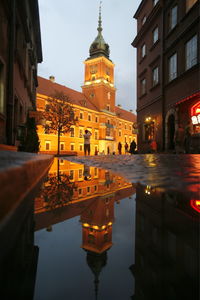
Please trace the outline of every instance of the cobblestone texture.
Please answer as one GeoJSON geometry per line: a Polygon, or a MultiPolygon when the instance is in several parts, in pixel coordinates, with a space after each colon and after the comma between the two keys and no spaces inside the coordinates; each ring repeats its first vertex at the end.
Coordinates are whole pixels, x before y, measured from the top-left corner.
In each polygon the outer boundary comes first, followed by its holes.
{"type": "Polygon", "coordinates": [[[177,190],[194,193],[196,198],[200,199],[200,155],[174,154],[145,154],[143,155],[116,155],[94,156],[68,157],[63,159],[66,159],[73,162],[84,164],[91,166],[95,166],[109,170],[110,170],[123,176],[129,181],[135,183],[139,182],[145,185],[149,185],[162,188],[165,190],[177,190]]]}

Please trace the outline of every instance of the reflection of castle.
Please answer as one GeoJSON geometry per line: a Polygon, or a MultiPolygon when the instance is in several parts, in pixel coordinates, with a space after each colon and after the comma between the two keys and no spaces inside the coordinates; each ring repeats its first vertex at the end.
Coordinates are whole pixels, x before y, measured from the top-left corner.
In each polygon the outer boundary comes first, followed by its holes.
{"type": "MultiPolygon", "coordinates": [[[[122,177],[110,173],[110,172],[93,167],[87,167],[83,165],[72,163],[64,160],[60,160],[59,168],[57,164],[58,160],[56,158],[49,172],[49,178],[55,177],[59,181],[57,172],[59,171],[61,175],[66,175],[69,179],[69,183],[74,185],[72,197],[67,201],[61,202],[59,198],[58,205],[55,205],[55,200],[53,206],[48,206],[45,198],[41,194],[35,201],[35,212],[36,230],[43,228],[50,228],[52,224],[58,223],[70,218],[80,215],[80,221],[82,225],[82,247],[87,253],[87,262],[94,276],[94,283],[96,300],[97,298],[100,272],[107,262],[107,250],[109,250],[112,245],[112,225],[114,221],[114,203],[132,195],[135,191],[131,183],[126,182],[122,177]]],[[[58,190],[58,196],[61,192],[59,183],[56,187],[58,190]]],[[[48,185],[43,188],[48,189],[48,193],[52,187],[48,185]]],[[[55,187],[52,189],[56,197],[55,187]]],[[[68,188],[72,188],[70,184],[68,188]]],[[[54,183],[54,180],[50,181],[54,183]]]]}
{"type": "Polygon", "coordinates": [[[143,187],[139,185],[136,190],[137,194],[136,199],[136,218],[135,265],[131,266],[130,268],[135,278],[135,294],[132,298],[136,300],[145,299],[163,300],[184,299],[189,299],[198,300],[198,289],[199,247],[199,215],[197,211],[190,206],[190,198],[185,195],[176,192],[162,193],[157,190],[150,187],[143,187]]]}

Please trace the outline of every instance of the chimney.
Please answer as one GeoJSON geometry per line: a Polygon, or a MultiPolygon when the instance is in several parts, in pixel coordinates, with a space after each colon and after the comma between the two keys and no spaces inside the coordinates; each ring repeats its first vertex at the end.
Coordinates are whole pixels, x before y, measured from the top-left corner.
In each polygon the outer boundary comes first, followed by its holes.
{"type": "Polygon", "coordinates": [[[51,75],[50,77],[49,75],[49,79],[51,82],[55,82],[55,77],[51,75]]]}
{"type": "Polygon", "coordinates": [[[118,107],[121,108],[122,107],[121,104],[118,104],[118,107]]]}

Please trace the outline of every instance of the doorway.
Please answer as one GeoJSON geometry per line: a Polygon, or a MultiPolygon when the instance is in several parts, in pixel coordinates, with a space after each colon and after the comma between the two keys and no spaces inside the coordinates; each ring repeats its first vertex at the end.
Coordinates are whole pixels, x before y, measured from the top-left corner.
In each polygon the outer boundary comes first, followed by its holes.
{"type": "Polygon", "coordinates": [[[168,149],[170,150],[174,150],[175,148],[174,140],[175,130],[175,116],[172,114],[171,114],[168,119],[168,127],[167,125],[168,129],[168,149]]]}

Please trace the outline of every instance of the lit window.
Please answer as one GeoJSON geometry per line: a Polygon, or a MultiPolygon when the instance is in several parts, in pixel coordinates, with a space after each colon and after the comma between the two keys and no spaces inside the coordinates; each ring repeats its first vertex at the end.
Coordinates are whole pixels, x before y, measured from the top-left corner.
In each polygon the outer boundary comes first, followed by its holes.
{"type": "Polygon", "coordinates": [[[60,144],[60,149],[62,152],[65,148],[65,144],[66,143],[62,142],[60,144]]]}
{"type": "Polygon", "coordinates": [[[73,127],[71,128],[70,129],[70,136],[73,137],[74,137],[74,131],[75,131],[73,127]]]}
{"type": "Polygon", "coordinates": [[[159,1],[160,0],[153,0],[153,6],[155,6],[159,1]]]}
{"type": "Polygon", "coordinates": [[[175,6],[171,9],[170,16],[170,29],[172,30],[177,24],[177,6],[175,6]]]}
{"type": "Polygon", "coordinates": [[[186,13],[195,3],[199,0],[186,0],[186,13]]]}
{"type": "Polygon", "coordinates": [[[153,140],[154,138],[155,129],[154,124],[152,121],[151,123],[145,124],[144,127],[144,140],[147,141],[153,140]]]}
{"type": "Polygon", "coordinates": [[[45,150],[50,150],[51,142],[47,141],[45,141],[45,150]]]}
{"type": "Polygon", "coordinates": [[[142,48],[141,46],[141,53],[142,59],[146,54],[146,44],[143,44],[142,48]]]}
{"type": "Polygon", "coordinates": [[[83,177],[83,170],[81,169],[79,169],[79,174],[78,172],[79,176],[78,174],[79,178],[81,178],[83,177]]]}
{"type": "Polygon", "coordinates": [[[83,138],[83,129],[80,129],[79,132],[79,137],[82,138],[83,138]]]}
{"type": "Polygon", "coordinates": [[[157,85],[159,81],[159,76],[158,67],[157,67],[155,68],[154,68],[152,73],[153,79],[153,86],[157,85]]]}
{"type": "Polygon", "coordinates": [[[171,81],[177,77],[177,53],[176,53],[170,57],[169,60],[169,81],[171,81]]]}
{"type": "Polygon", "coordinates": [[[74,179],[74,170],[70,170],[69,179],[72,180],[74,179]]]}
{"type": "Polygon", "coordinates": [[[141,79],[141,95],[144,95],[146,92],[146,80],[145,77],[142,81],[141,79]]]}
{"type": "Polygon", "coordinates": [[[195,35],[194,37],[187,42],[185,48],[186,64],[186,70],[190,69],[193,66],[197,64],[197,35],[195,35]]]}
{"type": "Polygon", "coordinates": [[[153,31],[153,44],[155,44],[158,40],[158,27],[156,27],[153,31]]]}
{"type": "Polygon", "coordinates": [[[4,113],[4,108],[5,110],[4,104],[5,106],[4,99],[4,88],[5,90],[4,81],[4,66],[1,62],[0,60],[0,112],[3,113],[4,113]]]}

